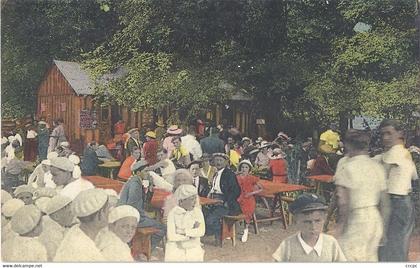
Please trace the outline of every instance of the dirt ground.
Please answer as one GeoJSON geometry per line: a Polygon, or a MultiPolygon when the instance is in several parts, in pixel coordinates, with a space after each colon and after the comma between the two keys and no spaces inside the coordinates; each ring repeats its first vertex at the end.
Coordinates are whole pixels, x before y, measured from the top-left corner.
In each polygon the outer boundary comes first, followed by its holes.
{"type": "MultiPolygon", "coordinates": [[[[271,255],[277,248],[282,240],[291,235],[297,232],[296,227],[291,225],[285,230],[281,221],[277,220],[270,224],[270,222],[259,223],[259,229],[260,233],[256,236],[253,226],[250,226],[248,240],[245,244],[240,241],[243,226],[237,225],[236,247],[233,247],[231,240],[225,240],[222,247],[215,247],[215,236],[204,236],[201,241],[204,245],[205,254],[204,259],[205,262],[273,262],[271,255]]],[[[416,228],[413,233],[412,238],[409,257],[410,261],[420,261],[420,228],[416,228]]],[[[162,262],[164,256],[163,250],[157,250],[154,255],[159,259],[158,262],[162,262]]],[[[257,217],[265,214],[266,216],[264,209],[258,208],[257,211],[257,217]]],[[[330,223],[329,230],[333,229],[334,223],[330,223]]],[[[330,231],[326,233],[332,234],[332,232],[330,231]]]]}

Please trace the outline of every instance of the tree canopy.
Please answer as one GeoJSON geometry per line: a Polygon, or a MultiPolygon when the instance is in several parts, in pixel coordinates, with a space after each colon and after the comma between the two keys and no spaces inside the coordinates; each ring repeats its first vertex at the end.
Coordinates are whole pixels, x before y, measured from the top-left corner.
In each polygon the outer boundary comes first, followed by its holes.
{"type": "MultiPolygon", "coordinates": [[[[100,82],[103,75],[124,68],[125,76],[96,85],[96,100],[103,105],[114,103],[128,105],[132,110],[151,109],[160,110],[168,105],[183,109],[188,117],[216,103],[223,103],[235,89],[243,89],[256,99],[257,112],[268,119],[267,123],[273,129],[282,127],[281,122],[327,122],[361,113],[374,116],[394,116],[406,119],[414,107],[420,105],[420,93],[416,84],[419,73],[415,24],[416,0],[327,0],[323,1],[303,0],[298,1],[282,0],[124,0],[119,1],[99,0],[95,1],[66,1],[64,7],[49,1],[19,2],[4,8],[3,49],[6,53],[2,75],[10,88],[16,88],[20,92],[33,92],[42,72],[35,68],[42,59],[43,66],[52,58],[67,55],[66,60],[83,60],[84,67],[100,82]],[[15,35],[12,31],[19,20],[30,21],[25,14],[32,14],[43,26],[22,26],[15,35]],[[7,8],[20,16],[14,19],[5,12],[7,8]],[[354,28],[359,23],[366,25],[364,31],[354,28]],[[30,53],[41,46],[40,56],[30,53]],[[40,6],[37,12],[30,9],[30,5],[40,6]],[[20,76],[13,68],[26,73],[20,76]],[[21,76],[32,79],[19,80],[21,76]],[[70,16],[63,15],[70,10],[70,16]]],[[[13,99],[5,95],[8,102],[13,99]]]]}

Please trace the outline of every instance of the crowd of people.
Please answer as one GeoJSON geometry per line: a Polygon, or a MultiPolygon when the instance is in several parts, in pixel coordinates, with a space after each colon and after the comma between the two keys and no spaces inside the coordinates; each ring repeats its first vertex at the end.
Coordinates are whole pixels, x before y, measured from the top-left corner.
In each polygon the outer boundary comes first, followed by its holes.
{"type": "Polygon", "coordinates": [[[75,262],[133,261],[130,245],[138,227],[155,227],[158,231],[151,236],[152,249],[165,248],[164,261],[203,261],[205,253],[200,238],[206,235],[215,237],[216,244],[221,243],[221,221],[224,216],[244,215],[241,242],[247,242],[249,234],[248,228],[257,207],[256,195],[263,191],[262,179],[277,183],[310,184],[306,175],[333,175],[333,182],[322,194],[304,193],[296,196],[288,208],[300,232],[279,242],[279,246],[272,256],[275,261],[309,262],[377,261],[407,261],[409,240],[414,227],[415,215],[412,195],[419,181],[412,155],[420,152],[415,144],[407,151],[405,134],[401,123],[395,120],[384,120],[379,127],[384,151],[372,156],[370,131],[350,129],[341,138],[336,125],[321,134],[316,144],[309,138],[298,142],[281,131],[273,141],[267,141],[260,137],[254,140],[243,136],[235,127],[209,126],[205,135],[199,135],[193,125],[184,129],[172,124],[165,130],[162,122],[157,122],[155,130],[132,128],[126,132],[122,120],[116,123],[113,142],[101,145],[95,141],[89,142],[80,157],[72,151],[64,133],[63,120],[56,120],[50,134],[48,125],[43,121],[38,122],[38,130],[28,126],[25,140],[16,132],[2,138],[2,191],[1,195],[2,233],[2,261],[75,262]],[[83,176],[98,175],[98,165],[105,161],[122,161],[116,179],[125,182],[120,192],[97,188],[83,176]],[[165,193],[162,219],[149,212],[150,201],[161,192],[165,193]],[[338,208],[334,236],[323,233],[328,212],[334,206],[338,208]],[[200,196],[220,200],[212,205],[200,206],[200,196]],[[23,171],[35,165],[33,171],[26,178],[23,171]],[[24,150],[24,156],[18,154],[24,150]]]}

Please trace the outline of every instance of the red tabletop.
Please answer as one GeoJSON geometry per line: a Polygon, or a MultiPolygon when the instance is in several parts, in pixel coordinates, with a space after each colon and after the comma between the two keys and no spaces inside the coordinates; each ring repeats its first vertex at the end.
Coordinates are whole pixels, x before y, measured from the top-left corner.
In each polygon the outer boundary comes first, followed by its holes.
{"type": "Polygon", "coordinates": [[[115,180],[112,180],[112,179],[100,176],[83,176],[83,178],[89,181],[93,184],[95,185],[98,184],[109,184],[113,182],[115,182],[115,180]]]}
{"type": "Polygon", "coordinates": [[[120,193],[122,189],[124,184],[122,183],[116,183],[112,184],[106,184],[94,185],[98,188],[107,189],[111,189],[115,190],[118,194],[120,193]]]}
{"type": "MultiPolygon", "coordinates": [[[[162,190],[154,189],[153,197],[152,197],[151,201],[151,205],[156,208],[163,208],[164,204],[165,201],[168,196],[171,195],[171,192],[167,192],[162,190]]],[[[200,199],[200,204],[203,206],[207,205],[211,205],[216,204],[221,202],[220,200],[204,197],[199,197],[200,199]]]]}
{"type": "Polygon", "coordinates": [[[310,176],[307,176],[305,177],[311,180],[323,182],[332,182],[333,178],[333,175],[314,175],[310,176]]]}
{"type": "Polygon", "coordinates": [[[123,182],[118,181],[110,179],[105,177],[99,176],[84,176],[83,178],[91,182],[95,187],[105,189],[112,189],[116,191],[118,193],[120,192],[124,184],[123,182]]]}
{"type": "Polygon", "coordinates": [[[312,189],[310,187],[302,185],[283,183],[275,183],[270,181],[264,180],[259,180],[259,182],[263,187],[263,191],[258,194],[261,195],[271,195],[284,192],[289,192],[312,189]]]}

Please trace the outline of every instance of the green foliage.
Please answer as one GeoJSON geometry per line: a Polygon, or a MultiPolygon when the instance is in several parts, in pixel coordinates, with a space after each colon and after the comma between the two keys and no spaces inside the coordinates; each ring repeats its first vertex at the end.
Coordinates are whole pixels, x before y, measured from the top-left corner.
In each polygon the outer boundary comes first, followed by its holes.
{"type": "Polygon", "coordinates": [[[100,10],[98,3],[92,0],[65,0],[55,1],[41,0],[27,1],[20,0],[16,1],[7,1],[1,9],[2,34],[2,94],[2,117],[20,117],[26,114],[34,114],[36,107],[36,90],[44,76],[45,72],[51,65],[53,59],[72,61],[77,61],[81,59],[80,54],[92,50],[106,39],[112,35],[117,24],[115,15],[112,11],[105,13],[100,10]]]}
{"type": "Polygon", "coordinates": [[[242,0],[100,0],[92,1],[71,0],[59,1],[8,1],[2,12],[3,31],[2,68],[3,89],[2,96],[10,108],[22,103],[22,113],[33,108],[33,93],[52,59],[83,61],[84,66],[96,80],[96,100],[103,105],[114,103],[129,106],[132,110],[153,109],[160,111],[166,106],[177,109],[183,121],[212,105],[224,102],[234,90],[243,89],[254,97],[259,108],[257,112],[267,119],[268,127],[276,130],[285,122],[301,122],[333,120],[340,116],[364,113],[375,116],[396,116],[406,120],[411,109],[419,104],[420,92],[414,89],[418,72],[416,51],[417,43],[414,26],[415,0],[332,0],[328,1],[242,0]],[[353,27],[359,22],[370,24],[371,30],[361,33],[354,32],[353,27]],[[117,71],[124,74],[110,79],[109,74],[117,71]]]}

